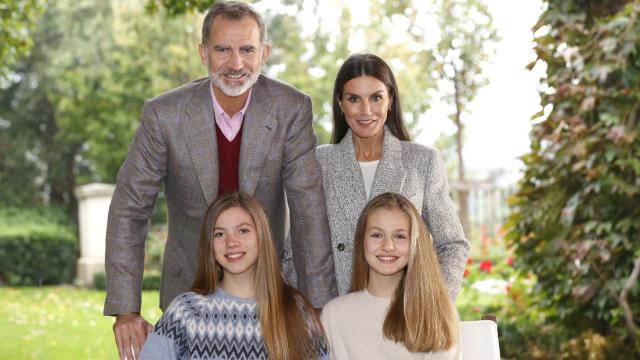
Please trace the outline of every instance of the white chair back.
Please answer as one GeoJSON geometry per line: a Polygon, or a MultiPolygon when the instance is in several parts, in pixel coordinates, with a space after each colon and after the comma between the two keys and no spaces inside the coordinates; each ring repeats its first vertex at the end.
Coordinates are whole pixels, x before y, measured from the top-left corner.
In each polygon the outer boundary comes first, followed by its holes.
{"type": "Polygon", "coordinates": [[[489,320],[478,320],[476,321],[461,321],[462,345],[462,360],[500,360],[500,354],[497,327],[496,322],[489,320]]]}

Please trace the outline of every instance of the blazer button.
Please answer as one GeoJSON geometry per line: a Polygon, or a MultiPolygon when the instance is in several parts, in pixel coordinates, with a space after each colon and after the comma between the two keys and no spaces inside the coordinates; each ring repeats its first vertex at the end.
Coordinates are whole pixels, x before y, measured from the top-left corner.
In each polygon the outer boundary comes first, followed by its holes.
{"type": "Polygon", "coordinates": [[[341,243],[337,245],[337,249],[340,251],[344,251],[345,247],[346,246],[342,243],[341,243]]]}

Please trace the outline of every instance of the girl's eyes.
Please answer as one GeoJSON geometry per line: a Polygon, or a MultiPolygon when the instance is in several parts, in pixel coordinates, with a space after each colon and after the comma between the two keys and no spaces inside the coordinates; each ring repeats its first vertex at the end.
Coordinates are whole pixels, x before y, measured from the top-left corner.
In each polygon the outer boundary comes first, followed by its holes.
{"type": "Polygon", "coordinates": [[[213,235],[214,238],[219,238],[225,235],[224,234],[224,233],[220,231],[216,231],[218,232],[214,232],[213,235]]]}
{"type": "MultiPolygon", "coordinates": [[[[408,238],[406,234],[402,233],[398,233],[400,234],[395,234],[394,233],[393,238],[399,240],[404,240],[408,238]]],[[[382,233],[378,232],[374,232],[369,235],[369,237],[377,239],[383,238],[384,236],[382,233]]]]}
{"type": "Polygon", "coordinates": [[[372,99],[377,102],[382,100],[382,96],[380,95],[374,95],[372,99]]]}
{"type": "Polygon", "coordinates": [[[248,228],[240,228],[239,231],[240,234],[246,234],[251,232],[252,231],[248,228]]]}
{"type": "Polygon", "coordinates": [[[349,102],[354,103],[358,101],[358,97],[354,96],[349,96],[347,99],[349,102]]]}

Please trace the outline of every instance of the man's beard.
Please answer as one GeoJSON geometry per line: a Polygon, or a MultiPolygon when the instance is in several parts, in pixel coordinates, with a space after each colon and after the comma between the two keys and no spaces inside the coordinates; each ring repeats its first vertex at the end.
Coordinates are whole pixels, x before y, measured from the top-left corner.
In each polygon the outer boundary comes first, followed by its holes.
{"type": "Polygon", "coordinates": [[[221,72],[210,74],[210,78],[213,85],[219,89],[226,95],[232,97],[236,97],[241,95],[247,91],[257,82],[259,75],[259,71],[252,73],[243,68],[242,70],[236,71],[229,70],[221,72]],[[243,75],[250,75],[242,84],[238,85],[229,85],[224,82],[223,78],[225,74],[234,75],[242,74],[243,75]]]}

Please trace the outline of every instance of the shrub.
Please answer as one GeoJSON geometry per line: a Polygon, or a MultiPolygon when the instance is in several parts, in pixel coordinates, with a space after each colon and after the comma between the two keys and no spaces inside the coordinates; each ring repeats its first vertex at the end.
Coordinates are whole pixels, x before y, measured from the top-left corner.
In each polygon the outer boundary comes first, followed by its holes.
{"type": "MultiPolygon", "coordinates": [[[[142,290],[159,290],[160,286],[160,281],[161,277],[159,273],[145,273],[143,277],[142,286],[142,290]]],[[[106,290],[106,272],[100,272],[95,274],[94,275],[93,284],[96,289],[101,290],[106,290]]]]}
{"type": "Polygon", "coordinates": [[[10,285],[43,285],[65,283],[69,283],[73,280],[75,273],[75,264],[78,253],[78,242],[75,229],[71,222],[60,209],[52,208],[27,209],[6,208],[0,210],[0,280],[10,285]]]}
{"type": "Polygon", "coordinates": [[[608,354],[607,344],[614,344],[619,354],[632,358],[640,356],[640,333],[638,326],[640,307],[640,288],[637,284],[637,272],[640,268],[640,251],[637,244],[640,226],[640,51],[638,39],[640,35],[640,5],[637,1],[546,0],[546,8],[534,30],[539,29],[536,48],[537,60],[546,63],[546,76],[541,82],[541,102],[546,111],[536,115],[531,135],[531,151],[522,157],[526,168],[517,192],[511,200],[514,211],[510,219],[508,238],[513,246],[516,259],[537,278],[529,308],[540,313],[546,324],[553,326],[559,341],[552,350],[561,353],[558,357],[579,358],[590,352],[608,354]]]}

